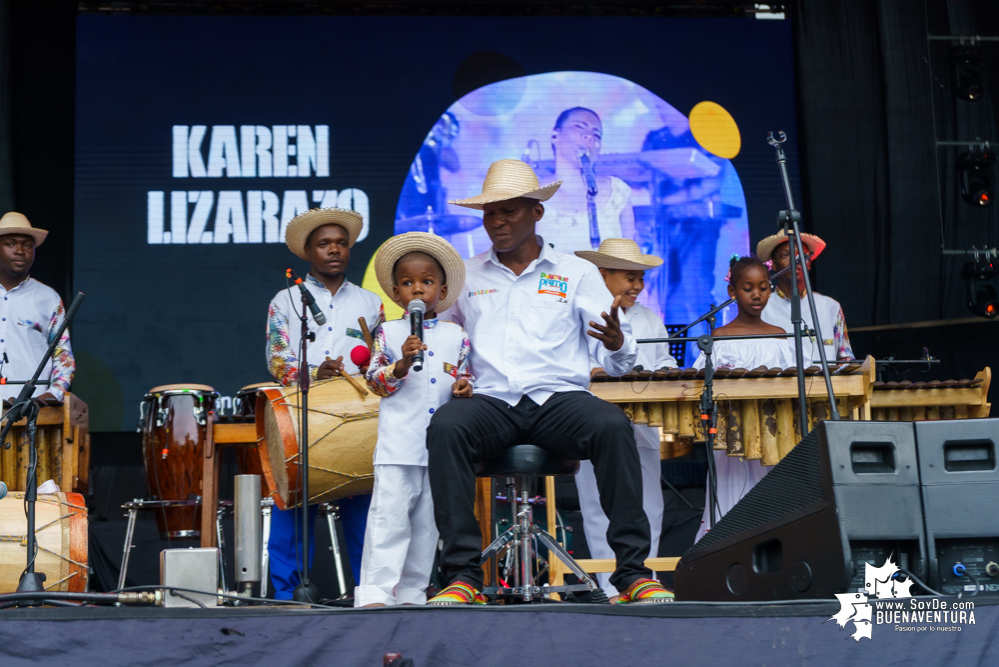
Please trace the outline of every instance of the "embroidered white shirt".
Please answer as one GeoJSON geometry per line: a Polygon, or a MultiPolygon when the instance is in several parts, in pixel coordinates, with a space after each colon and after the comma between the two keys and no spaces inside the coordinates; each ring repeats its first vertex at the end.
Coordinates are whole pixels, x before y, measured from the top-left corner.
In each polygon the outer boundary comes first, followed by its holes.
{"type": "MultiPolygon", "coordinates": [[[[0,360],[6,358],[2,367],[2,377],[12,381],[29,381],[65,317],[64,305],[57,293],[51,288],[30,277],[9,291],[0,285],[0,352],[0,360]]],[[[36,387],[33,396],[51,392],[54,397],[61,400],[70,386],[75,368],[68,331],[66,331],[38,380],[51,382],[50,386],[40,385],[36,387]]],[[[22,389],[22,385],[3,385],[0,389],[3,398],[9,400],[16,397],[22,389]]]]}
{"type": "Polygon", "coordinates": [[[602,312],[610,312],[613,299],[596,267],[585,260],[553,250],[538,236],[541,253],[519,276],[500,262],[493,248],[466,261],[466,279],[461,295],[454,306],[440,318],[453,320],[463,326],[471,340],[470,366],[476,381],[475,392],[498,398],[514,406],[525,395],[541,405],[555,392],[587,391],[592,356],[605,371],[616,377],[627,372],[635,365],[637,346],[626,314],[619,310],[625,341],[619,350],[610,353],[599,340],[586,335],[591,320],[603,325],[602,312]]]}
{"type": "Polygon", "coordinates": [[[452,385],[461,376],[471,381],[466,372],[468,345],[464,330],[455,323],[434,319],[424,321],[423,339],[428,348],[424,353],[424,365],[421,371],[410,370],[402,379],[394,377],[395,364],[402,358],[402,346],[412,332],[409,318],[384,323],[376,332],[372,361],[367,374],[368,386],[377,394],[383,397],[379,405],[378,440],[374,453],[374,465],[427,465],[426,430],[436,409],[453,398],[452,385]]]}
{"type": "MultiPolygon", "coordinates": [[[[357,373],[359,368],[350,360],[350,351],[358,346],[366,346],[358,321],[363,316],[371,332],[384,320],[382,301],[377,295],[345,280],[334,296],[319,280],[309,274],[303,282],[326,317],[326,324],[319,326],[310,313],[308,318],[309,330],[315,333],[317,339],[308,346],[309,375],[314,379],[318,368],[328,355],[332,360],[342,355],[346,372],[357,373]]],[[[268,314],[266,355],[271,373],[285,387],[297,382],[299,364],[298,355],[301,342],[300,316],[302,307],[300,290],[294,285],[289,289],[281,290],[270,303],[268,314]]]]}
{"type": "MultiPolygon", "coordinates": [[[[854,358],[845,323],[845,319],[840,305],[835,299],[818,293],[813,293],[826,355],[827,361],[846,360],[854,358]]],[[[780,327],[789,333],[793,333],[791,318],[791,302],[789,297],[785,297],[778,289],[770,298],[761,315],[762,319],[769,324],[780,327]]],[[[818,348],[814,337],[803,337],[803,357],[806,365],[816,364],[820,363],[818,348]]],[[[801,298],[801,308],[802,320],[807,327],[812,328],[811,312],[804,293],[801,298]]],[[[790,340],[793,348],[793,336],[790,340]]]]}

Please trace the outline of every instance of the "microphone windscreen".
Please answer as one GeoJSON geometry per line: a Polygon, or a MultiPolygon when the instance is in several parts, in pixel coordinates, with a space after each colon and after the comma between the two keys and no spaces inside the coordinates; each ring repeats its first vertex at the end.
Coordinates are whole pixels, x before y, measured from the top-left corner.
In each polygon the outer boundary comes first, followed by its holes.
{"type": "Polygon", "coordinates": [[[359,368],[367,364],[370,360],[370,350],[365,346],[357,346],[351,350],[350,355],[351,361],[359,368]]]}
{"type": "Polygon", "coordinates": [[[426,313],[426,306],[425,302],[419,299],[413,299],[408,305],[408,311],[412,313],[418,312],[421,313],[426,313]]]}

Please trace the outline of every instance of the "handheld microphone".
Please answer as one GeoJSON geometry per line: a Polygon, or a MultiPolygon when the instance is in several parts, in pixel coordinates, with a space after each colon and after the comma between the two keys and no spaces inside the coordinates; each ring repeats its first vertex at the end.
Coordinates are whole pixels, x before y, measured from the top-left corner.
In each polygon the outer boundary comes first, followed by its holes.
{"type": "MultiPolygon", "coordinates": [[[[411,324],[411,335],[416,335],[422,343],[423,341],[423,321],[426,310],[426,305],[421,299],[414,299],[409,303],[408,308],[411,324]]],[[[421,349],[413,359],[413,363],[412,370],[418,372],[422,370],[424,362],[424,355],[421,349]]]]}
{"type": "Polygon", "coordinates": [[[579,150],[579,157],[583,176],[586,182],[589,196],[595,196],[598,192],[594,167],[589,155],[589,151],[584,148],[579,150]]]}
{"type": "Polygon", "coordinates": [[[4,482],[0,481],[0,499],[2,499],[7,495],[8,491],[7,485],[4,482]]]}
{"type": "Polygon", "coordinates": [[[350,353],[350,359],[359,369],[369,363],[371,355],[369,348],[359,345],[352,349],[350,353]]]}
{"type": "Polygon", "coordinates": [[[286,272],[286,276],[294,281],[298,286],[301,292],[303,298],[308,306],[315,321],[319,325],[324,325],[327,321],[325,316],[319,307],[316,303],[315,299],[311,293],[305,286],[302,279],[296,276],[293,270],[289,268],[286,272]]]}

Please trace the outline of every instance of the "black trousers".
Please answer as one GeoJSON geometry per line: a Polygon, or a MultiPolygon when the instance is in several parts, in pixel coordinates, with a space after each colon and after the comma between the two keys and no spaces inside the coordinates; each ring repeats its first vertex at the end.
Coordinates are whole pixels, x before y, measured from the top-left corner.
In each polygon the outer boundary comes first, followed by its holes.
{"type": "Polygon", "coordinates": [[[428,428],[429,472],[436,524],[443,542],[441,564],[446,582],[463,581],[477,588],[482,588],[483,573],[480,567],[481,535],[474,513],[475,487],[474,463],[492,458],[504,449],[517,444],[533,444],[566,458],[591,460],[594,466],[601,505],[609,519],[607,538],[616,555],[617,569],[610,578],[612,584],[622,592],[636,579],[652,576],[643,563],[650,549],[650,528],[642,506],[640,463],[631,424],[620,408],[582,391],[554,394],[541,407],[526,396],[514,407],[499,399],[481,395],[451,401],[437,409],[428,428]]]}

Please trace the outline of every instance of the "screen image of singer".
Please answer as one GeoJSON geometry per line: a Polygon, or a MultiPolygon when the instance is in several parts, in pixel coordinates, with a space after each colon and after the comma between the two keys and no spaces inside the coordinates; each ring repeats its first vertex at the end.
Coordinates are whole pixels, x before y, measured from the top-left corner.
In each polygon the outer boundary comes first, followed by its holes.
{"type": "Polygon", "coordinates": [[[582,147],[594,168],[600,237],[628,236],[667,261],[648,277],[643,302],[673,324],[687,322],[724,296],[728,256],[750,252],[751,241],[772,233],[774,215],[785,205],[765,133],[779,128],[789,135],[792,186],[798,187],[791,29],[786,20],[580,17],[103,16],[83,14],[77,18],[77,46],[74,286],[89,296],[73,327],[78,368],[74,389],[90,406],[92,431],[133,429],[142,397],[151,386],[180,382],[204,383],[218,389],[223,410],[240,387],[269,378],[264,350],[267,304],[285,284],[287,267],[304,277],[309,267],[284,246],[284,231],[290,218],[313,207],[353,207],[365,220],[346,273],[350,282],[374,289],[371,260],[382,241],[406,230],[432,230],[450,240],[466,258],[487,248],[478,212],[447,205],[445,200],[478,195],[485,170],[497,158],[523,159],[533,165],[543,183],[562,178],[564,190],[549,201],[539,232],[560,250],[571,251],[590,243],[579,164],[582,147]],[[580,145],[597,128],[601,141],[580,145]]]}

